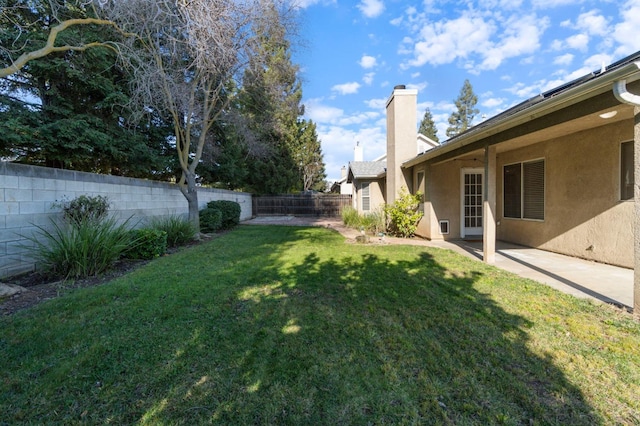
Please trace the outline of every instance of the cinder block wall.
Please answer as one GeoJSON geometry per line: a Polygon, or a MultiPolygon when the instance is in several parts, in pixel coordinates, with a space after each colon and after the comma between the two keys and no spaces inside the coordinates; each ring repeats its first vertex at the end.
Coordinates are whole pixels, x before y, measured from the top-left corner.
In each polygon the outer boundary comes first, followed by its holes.
{"type": "MultiPolygon", "coordinates": [[[[31,235],[37,230],[36,226],[48,227],[51,223],[50,219],[61,217],[61,210],[55,203],[65,200],[71,200],[82,195],[95,196],[100,195],[108,197],[110,204],[110,212],[123,220],[130,217],[133,224],[143,224],[145,218],[156,216],[187,215],[188,211],[187,201],[175,184],[145,180],[16,164],[0,161],[0,279],[33,270],[35,266],[34,262],[25,246],[31,242],[23,236],[31,235]]],[[[214,200],[231,200],[239,203],[241,207],[241,221],[252,218],[252,194],[217,189],[199,188],[198,193],[200,208],[204,208],[207,202],[214,200]]]]}

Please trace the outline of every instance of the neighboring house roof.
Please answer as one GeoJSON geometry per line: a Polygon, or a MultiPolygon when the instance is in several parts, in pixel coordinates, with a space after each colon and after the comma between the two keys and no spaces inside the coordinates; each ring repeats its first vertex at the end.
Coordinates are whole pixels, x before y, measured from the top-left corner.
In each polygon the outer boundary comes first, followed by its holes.
{"type": "Polygon", "coordinates": [[[534,118],[542,116],[553,112],[591,96],[612,90],[612,83],[637,73],[640,68],[640,51],[606,67],[529,99],[485,121],[446,141],[440,145],[404,162],[401,167],[411,167],[422,162],[440,157],[462,147],[481,141],[499,132],[514,128],[530,121],[534,118]]]}
{"type": "Polygon", "coordinates": [[[386,176],[386,161],[364,161],[362,162],[350,162],[349,166],[347,182],[351,182],[356,179],[378,179],[386,176]]]}

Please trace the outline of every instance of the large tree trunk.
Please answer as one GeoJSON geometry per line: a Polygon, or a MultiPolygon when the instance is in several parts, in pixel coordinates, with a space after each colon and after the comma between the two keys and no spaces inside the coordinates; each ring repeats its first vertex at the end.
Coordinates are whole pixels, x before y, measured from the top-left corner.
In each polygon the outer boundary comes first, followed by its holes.
{"type": "Polygon", "coordinates": [[[188,217],[198,235],[200,231],[199,214],[199,207],[197,189],[196,185],[195,174],[190,172],[183,172],[184,182],[180,186],[181,191],[187,200],[188,204],[188,217]]]}

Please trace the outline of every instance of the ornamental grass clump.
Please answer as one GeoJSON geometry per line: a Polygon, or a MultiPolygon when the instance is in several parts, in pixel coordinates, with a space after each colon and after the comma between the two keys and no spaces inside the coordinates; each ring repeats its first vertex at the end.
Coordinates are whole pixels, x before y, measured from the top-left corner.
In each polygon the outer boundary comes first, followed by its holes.
{"type": "Polygon", "coordinates": [[[128,247],[131,241],[127,226],[128,220],[119,225],[114,218],[108,218],[100,221],[84,220],[71,224],[67,223],[61,224],[52,219],[50,229],[40,226],[35,226],[39,229],[31,236],[27,237],[33,244],[31,248],[36,261],[43,268],[43,272],[49,276],[67,279],[75,279],[98,275],[110,269],[128,247]]]}
{"type": "Polygon", "coordinates": [[[181,216],[175,215],[170,216],[158,217],[150,220],[149,225],[152,228],[166,232],[167,238],[167,246],[171,248],[181,246],[186,244],[193,240],[195,236],[195,229],[190,221],[181,216]]]}
{"type": "Polygon", "coordinates": [[[36,231],[30,236],[23,236],[33,244],[25,247],[32,255],[45,274],[54,278],[75,279],[97,275],[110,269],[132,243],[131,237],[128,229],[129,219],[120,224],[114,217],[107,217],[109,205],[107,197],[83,195],[70,201],[64,201],[55,205],[62,208],[63,214],[62,223],[51,218],[49,227],[35,225],[36,231]]]}

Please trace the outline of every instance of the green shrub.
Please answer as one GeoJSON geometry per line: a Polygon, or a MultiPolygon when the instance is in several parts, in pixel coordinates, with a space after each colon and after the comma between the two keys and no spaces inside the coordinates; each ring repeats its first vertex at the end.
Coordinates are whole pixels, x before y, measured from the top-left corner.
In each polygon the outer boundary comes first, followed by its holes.
{"type": "Polygon", "coordinates": [[[385,206],[384,210],[389,220],[389,232],[395,235],[407,238],[414,236],[417,229],[418,222],[422,217],[423,213],[418,210],[419,205],[421,198],[421,193],[411,194],[403,187],[400,192],[399,197],[394,204],[385,206]]]}
{"type": "Polygon", "coordinates": [[[37,231],[31,236],[22,236],[34,244],[26,247],[33,255],[37,263],[43,267],[45,273],[55,278],[83,278],[100,274],[112,267],[129,245],[130,239],[127,227],[128,220],[119,226],[114,218],[99,221],[87,220],[61,225],[53,220],[51,230],[36,225],[37,231]]]}
{"type": "Polygon", "coordinates": [[[211,208],[206,208],[199,211],[200,228],[202,232],[207,233],[216,232],[221,229],[222,225],[222,212],[219,210],[211,208]]]}
{"type": "Polygon", "coordinates": [[[130,241],[129,246],[123,254],[124,257],[131,259],[152,259],[160,256],[166,253],[167,247],[167,233],[162,230],[150,228],[142,228],[129,231],[130,241]]]}
{"type": "Polygon", "coordinates": [[[181,216],[167,216],[165,217],[159,217],[151,219],[149,224],[151,228],[164,231],[167,235],[167,247],[177,247],[189,243],[195,237],[195,229],[191,222],[181,216]]]}
{"type": "Polygon", "coordinates": [[[240,221],[241,209],[240,205],[237,202],[225,200],[219,200],[215,201],[211,201],[207,203],[207,209],[211,209],[218,210],[222,213],[221,222],[221,229],[230,229],[238,225],[240,221]]]}
{"type": "Polygon", "coordinates": [[[105,218],[110,205],[107,197],[98,195],[99,196],[90,196],[82,195],[70,201],[64,200],[53,205],[62,207],[64,220],[68,223],[76,226],[83,222],[88,221],[96,223],[101,221],[105,218]]]}
{"type": "Polygon", "coordinates": [[[358,212],[353,206],[347,206],[343,208],[341,215],[344,225],[348,227],[354,228],[358,228],[360,225],[360,216],[358,212]]]}

